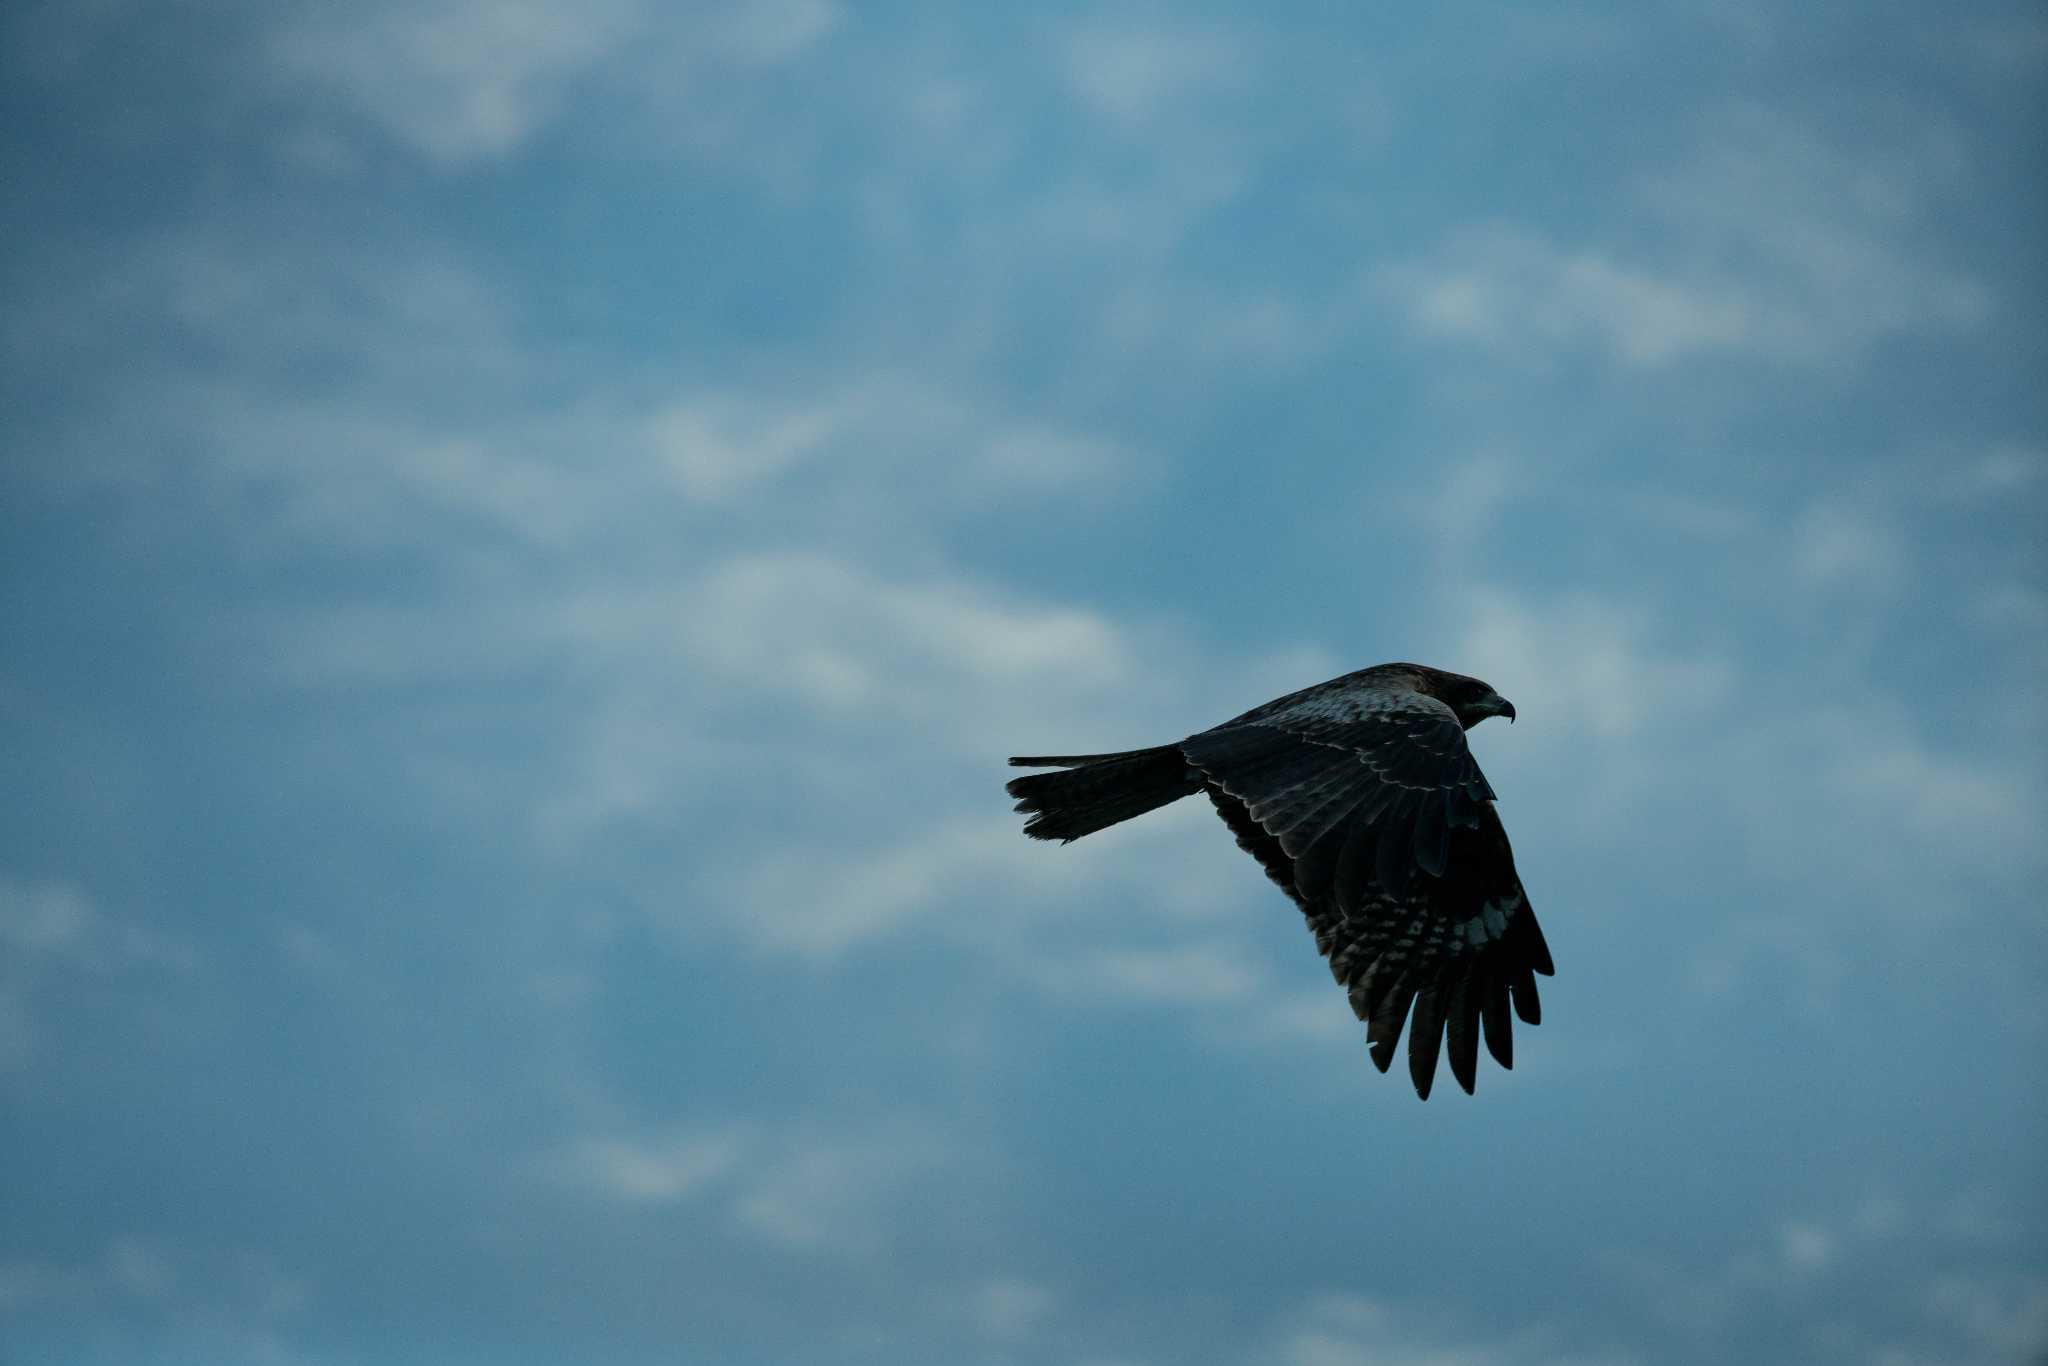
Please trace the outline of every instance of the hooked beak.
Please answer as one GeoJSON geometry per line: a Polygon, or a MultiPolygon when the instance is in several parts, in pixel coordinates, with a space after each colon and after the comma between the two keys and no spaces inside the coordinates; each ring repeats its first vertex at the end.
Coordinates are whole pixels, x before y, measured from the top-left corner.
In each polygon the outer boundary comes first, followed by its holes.
{"type": "Polygon", "coordinates": [[[1498,698],[1499,706],[1499,714],[1505,716],[1512,724],[1516,717],[1516,711],[1512,703],[1503,698],[1498,698]]]}

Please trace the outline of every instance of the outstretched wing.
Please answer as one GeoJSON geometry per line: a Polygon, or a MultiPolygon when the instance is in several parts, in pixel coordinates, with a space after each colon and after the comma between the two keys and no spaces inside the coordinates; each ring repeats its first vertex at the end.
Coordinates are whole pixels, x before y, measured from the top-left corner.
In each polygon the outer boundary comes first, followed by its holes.
{"type": "Polygon", "coordinates": [[[1553,967],[1514,868],[1511,848],[1455,714],[1440,701],[1407,688],[1358,687],[1342,679],[1268,705],[1183,742],[1180,749],[1205,778],[1210,798],[1239,841],[1301,908],[1367,1032],[1374,1063],[1386,1071],[1409,1014],[1409,1072],[1420,1095],[1427,1097],[1447,1030],[1452,1073],[1468,1093],[1474,1087],[1479,1033],[1502,1066],[1512,1066],[1510,1008],[1531,1024],[1540,1018],[1534,976],[1553,967]]]}

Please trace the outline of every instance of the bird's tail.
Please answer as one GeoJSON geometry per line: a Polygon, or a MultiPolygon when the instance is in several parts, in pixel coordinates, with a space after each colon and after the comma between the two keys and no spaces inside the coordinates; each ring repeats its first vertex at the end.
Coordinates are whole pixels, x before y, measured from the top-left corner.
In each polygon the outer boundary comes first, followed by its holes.
{"type": "Polygon", "coordinates": [[[1028,775],[1008,782],[1007,791],[1018,800],[1015,810],[1031,814],[1024,833],[1035,838],[1069,841],[1144,813],[1200,790],[1200,779],[1177,746],[1167,746],[1100,755],[1012,757],[1011,765],[1027,767],[1060,767],[1066,771],[1028,775]]]}

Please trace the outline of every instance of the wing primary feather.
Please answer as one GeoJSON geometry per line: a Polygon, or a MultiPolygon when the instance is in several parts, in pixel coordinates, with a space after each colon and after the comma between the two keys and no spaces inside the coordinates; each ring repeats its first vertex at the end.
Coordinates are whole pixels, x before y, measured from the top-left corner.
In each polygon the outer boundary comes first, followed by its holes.
{"type": "Polygon", "coordinates": [[[1445,1012],[1444,992],[1441,985],[1432,984],[1417,995],[1409,1025],[1408,1055],[1410,1075],[1420,1099],[1426,1100],[1429,1096],[1442,1047],[1445,1012]]]}
{"type": "Polygon", "coordinates": [[[1481,1006],[1485,1040],[1489,1052],[1503,1069],[1513,1069],[1513,1040],[1508,985],[1490,970],[1483,987],[1481,1006]]]}
{"type": "Polygon", "coordinates": [[[1415,991],[1405,970],[1377,1006],[1368,1027],[1368,1039],[1371,1056],[1377,1068],[1383,1073],[1389,1070],[1415,991]]]}
{"type": "Polygon", "coordinates": [[[1524,927],[1524,933],[1527,943],[1525,950],[1534,972],[1545,976],[1554,975],[1554,966],[1546,942],[1530,908],[1525,903],[1517,910],[1516,919],[1524,927]]]}
{"type": "Polygon", "coordinates": [[[1512,996],[1515,1013],[1526,1023],[1533,1026],[1541,1023],[1541,1006],[1534,977],[1527,965],[1518,965],[1518,973],[1512,984],[1512,996]]]}
{"type": "Polygon", "coordinates": [[[1401,981],[1403,974],[1403,963],[1388,954],[1380,953],[1359,979],[1359,989],[1363,991],[1364,1009],[1359,1018],[1370,1023],[1385,1003],[1388,995],[1401,981]]]}
{"type": "Polygon", "coordinates": [[[1478,1012],[1478,985],[1471,974],[1460,974],[1451,987],[1445,1013],[1446,1033],[1446,1051],[1453,1076],[1468,1095],[1474,1093],[1479,1029],[1478,1012]]]}

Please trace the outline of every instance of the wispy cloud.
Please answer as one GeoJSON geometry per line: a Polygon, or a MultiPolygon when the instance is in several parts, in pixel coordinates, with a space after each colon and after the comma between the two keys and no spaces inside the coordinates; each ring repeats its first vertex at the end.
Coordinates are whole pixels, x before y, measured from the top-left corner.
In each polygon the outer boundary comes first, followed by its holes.
{"type": "Polygon", "coordinates": [[[141,983],[177,982],[193,977],[203,965],[199,951],[181,938],[136,919],[106,913],[80,886],[63,880],[30,879],[0,872],[0,1074],[27,1068],[41,1050],[46,1030],[40,1018],[56,993],[73,993],[82,985],[126,992],[141,983]]]}
{"type": "Polygon", "coordinates": [[[747,1140],[740,1131],[729,1129],[701,1134],[688,1134],[651,1142],[615,1137],[587,1140],[565,1159],[564,1168],[612,1197],[631,1204],[666,1204],[691,1197],[731,1170],[743,1155],[747,1140]]]}
{"type": "Polygon", "coordinates": [[[1445,1314],[1349,1292],[1331,1290],[1289,1311],[1290,1325],[1280,1330],[1276,1358],[1290,1366],[1509,1366],[1513,1363],[1578,1362],[1622,1363],[1628,1358],[1592,1358],[1545,1348],[1539,1339],[1526,1334],[1518,1341],[1489,1341],[1477,1334],[1462,1331],[1445,1314]]]}
{"type": "Polygon", "coordinates": [[[701,1229],[707,1210],[716,1214],[729,1234],[783,1250],[853,1256],[879,1252],[900,1230],[887,1216],[888,1205],[921,1178],[931,1180],[958,1158],[953,1143],[939,1126],[911,1113],[838,1117],[829,1123],[813,1108],[797,1118],[770,1122],[738,1119],[645,1132],[611,1121],[558,1150],[544,1165],[555,1178],[607,1201],[656,1213],[675,1207],[701,1229]]]}
{"type": "Polygon", "coordinates": [[[344,110],[434,161],[449,164],[508,155],[557,112],[569,83],[633,36],[640,25],[638,5],[629,0],[605,0],[575,13],[547,0],[502,4],[436,0],[432,4],[391,6],[353,14],[346,24],[309,14],[276,32],[269,45],[279,79],[304,84],[336,99],[344,110]]]}
{"type": "MultiPolygon", "coordinates": [[[[342,117],[330,132],[345,135],[364,125],[431,163],[450,169],[512,156],[562,114],[582,86],[597,84],[602,70],[613,83],[634,81],[642,62],[657,53],[670,88],[689,89],[712,70],[760,70],[793,60],[829,35],[844,19],[842,8],[828,0],[737,0],[664,16],[637,0],[605,0],[574,8],[543,0],[483,4],[472,0],[434,0],[427,4],[376,6],[341,23],[313,12],[287,19],[269,33],[266,45],[273,81],[342,117]]],[[[713,136],[700,128],[687,136],[713,136]]]]}
{"type": "Polygon", "coordinates": [[[1246,85],[1256,66],[1246,51],[1243,37],[1179,26],[1154,25],[1137,26],[1094,20],[1068,32],[1061,55],[1068,88],[1094,112],[1128,129],[1141,129],[1169,116],[1185,116],[1187,104],[1246,85]]]}
{"type": "Polygon", "coordinates": [[[293,1325],[315,1298],[314,1284],[271,1253],[252,1248],[202,1243],[131,1232],[112,1237],[97,1252],[76,1260],[17,1260],[0,1262],[0,1312],[20,1331],[40,1327],[48,1315],[88,1315],[99,1325],[101,1343],[117,1354],[143,1356],[168,1351],[202,1357],[288,1363],[305,1359],[293,1347],[293,1325]]]}
{"type": "Polygon", "coordinates": [[[1962,174],[1940,142],[1930,140],[1919,160],[1863,161],[1781,113],[1742,105],[1706,120],[1697,147],[1678,169],[1645,175],[1636,187],[1632,231],[1612,239],[1570,243],[1506,220],[1456,229],[1425,258],[1382,266],[1375,279],[1425,336],[1475,343],[1540,363],[1570,348],[1591,347],[1634,369],[1651,369],[1713,355],[1749,356],[1817,365],[1836,364],[1891,336],[1912,332],[1961,333],[1980,325],[1994,308],[1989,290],[1966,274],[1927,260],[1918,247],[1922,222],[1943,187],[1962,174]]]}
{"type": "Polygon", "coordinates": [[[999,1341],[1018,1341],[1027,1337],[1056,1310],[1057,1298],[1051,1290],[1036,1282],[1018,1277],[1003,1276],[987,1279],[975,1288],[970,1299],[971,1311],[979,1328],[986,1336],[999,1341]]]}

